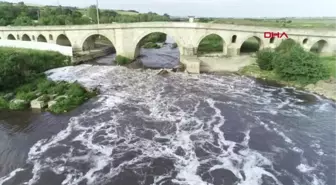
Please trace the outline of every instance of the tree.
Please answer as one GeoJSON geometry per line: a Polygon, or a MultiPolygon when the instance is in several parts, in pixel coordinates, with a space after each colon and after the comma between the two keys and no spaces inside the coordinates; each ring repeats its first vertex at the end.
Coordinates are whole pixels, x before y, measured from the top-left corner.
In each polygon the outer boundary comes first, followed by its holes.
{"type": "Polygon", "coordinates": [[[27,16],[21,16],[23,17],[18,17],[14,20],[13,24],[16,25],[25,26],[34,24],[33,23],[33,22],[31,18],[27,16]]]}
{"type": "Polygon", "coordinates": [[[170,14],[169,16],[166,12],[163,16],[169,19],[170,19],[170,14]]]}
{"type": "Polygon", "coordinates": [[[94,23],[97,23],[97,10],[95,5],[91,5],[88,9],[87,11],[87,15],[91,18],[94,23]]]}

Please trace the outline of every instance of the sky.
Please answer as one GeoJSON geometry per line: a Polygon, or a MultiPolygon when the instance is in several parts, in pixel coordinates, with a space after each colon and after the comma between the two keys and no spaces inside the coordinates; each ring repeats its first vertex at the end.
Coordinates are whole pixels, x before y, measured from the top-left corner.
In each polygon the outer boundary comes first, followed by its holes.
{"type": "MultiPolygon", "coordinates": [[[[208,17],[320,17],[325,16],[332,17],[336,17],[336,0],[99,0],[99,8],[110,9],[135,10],[141,12],[147,12],[152,11],[161,14],[167,13],[172,16],[185,16],[208,17]]],[[[86,7],[96,3],[96,0],[6,0],[15,3],[22,1],[26,3],[45,5],[58,5],[82,7],[86,7]]]]}

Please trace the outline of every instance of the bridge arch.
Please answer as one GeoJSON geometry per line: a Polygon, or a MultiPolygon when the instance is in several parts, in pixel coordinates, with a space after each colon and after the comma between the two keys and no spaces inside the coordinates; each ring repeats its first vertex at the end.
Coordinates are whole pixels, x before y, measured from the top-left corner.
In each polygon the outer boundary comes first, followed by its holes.
{"type": "Polygon", "coordinates": [[[22,37],[22,40],[25,41],[31,41],[30,37],[26,34],[25,33],[22,37]]]}
{"type": "Polygon", "coordinates": [[[148,37],[149,38],[151,35],[156,34],[165,34],[166,38],[172,38],[169,40],[171,40],[175,43],[169,43],[170,45],[173,49],[177,48],[178,50],[178,55],[180,56],[182,53],[181,45],[179,41],[180,40],[177,40],[175,36],[164,31],[150,31],[142,34],[135,40],[136,45],[135,47],[134,58],[136,58],[140,55],[141,49],[141,48],[148,37]],[[176,46],[173,46],[174,45],[176,46]]]}
{"type": "Polygon", "coordinates": [[[254,35],[246,37],[245,38],[241,44],[240,46],[239,53],[251,53],[256,52],[263,48],[264,46],[263,40],[259,37],[254,35]]]}
{"type": "Polygon", "coordinates": [[[326,52],[327,46],[328,48],[328,42],[326,40],[322,39],[320,40],[319,40],[312,45],[310,49],[311,52],[320,53],[326,52]]]}
{"type": "Polygon", "coordinates": [[[114,45],[112,41],[105,36],[101,34],[89,34],[91,35],[87,36],[81,44],[82,50],[85,51],[89,51],[95,49],[105,48],[108,49],[108,48],[112,50],[111,51],[112,53],[116,53],[116,50],[114,45]]]}
{"type": "Polygon", "coordinates": [[[71,47],[72,45],[70,41],[66,35],[62,34],[58,35],[58,36],[56,40],[56,44],[64,46],[69,46],[71,47]]]}
{"type": "Polygon", "coordinates": [[[16,40],[15,36],[13,34],[9,34],[7,37],[7,40],[16,40]]]}
{"type": "Polygon", "coordinates": [[[215,33],[211,33],[206,35],[205,35],[202,37],[200,39],[197,46],[197,54],[210,53],[221,53],[226,54],[226,44],[224,39],[219,35],[215,33]]]}
{"type": "Polygon", "coordinates": [[[41,34],[37,37],[37,42],[47,42],[46,38],[41,34]]]}

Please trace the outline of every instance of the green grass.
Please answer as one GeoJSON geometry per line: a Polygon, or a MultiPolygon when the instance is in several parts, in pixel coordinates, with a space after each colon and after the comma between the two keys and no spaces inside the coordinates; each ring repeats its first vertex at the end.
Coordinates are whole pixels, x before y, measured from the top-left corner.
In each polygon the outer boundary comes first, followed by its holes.
{"type": "Polygon", "coordinates": [[[124,65],[128,64],[132,62],[132,60],[126,57],[119,55],[117,55],[115,61],[118,65],[124,65]]]}
{"type": "Polygon", "coordinates": [[[329,70],[332,77],[336,78],[336,58],[333,56],[322,56],[321,58],[323,63],[326,65],[329,70]]]}

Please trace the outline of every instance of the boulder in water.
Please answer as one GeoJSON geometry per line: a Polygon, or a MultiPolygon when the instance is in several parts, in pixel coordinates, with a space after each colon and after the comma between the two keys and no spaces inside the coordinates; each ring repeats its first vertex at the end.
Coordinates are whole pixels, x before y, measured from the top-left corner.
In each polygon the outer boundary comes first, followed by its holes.
{"type": "Polygon", "coordinates": [[[28,104],[26,101],[19,99],[15,99],[11,100],[9,104],[9,108],[12,110],[21,110],[27,108],[28,104]]]}
{"type": "Polygon", "coordinates": [[[185,68],[183,64],[180,64],[172,68],[172,71],[175,72],[182,72],[186,69],[185,68]]]}
{"type": "Polygon", "coordinates": [[[39,99],[41,98],[39,98],[32,100],[30,103],[30,105],[32,109],[42,109],[47,106],[47,103],[42,100],[39,99]]]}
{"type": "Polygon", "coordinates": [[[156,74],[159,75],[164,75],[169,74],[169,71],[165,70],[167,69],[162,69],[156,74]]]}

